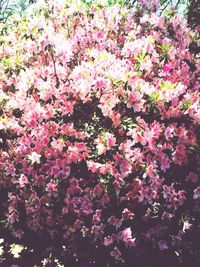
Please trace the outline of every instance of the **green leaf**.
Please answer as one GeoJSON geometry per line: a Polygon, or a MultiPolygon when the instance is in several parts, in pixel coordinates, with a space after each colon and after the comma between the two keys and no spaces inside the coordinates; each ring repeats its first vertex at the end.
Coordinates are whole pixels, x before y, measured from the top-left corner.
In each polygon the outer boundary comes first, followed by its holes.
{"type": "Polygon", "coordinates": [[[170,51],[171,45],[167,43],[166,44],[158,45],[158,49],[159,47],[161,49],[161,53],[164,57],[168,55],[169,49],[170,51]]]}
{"type": "Polygon", "coordinates": [[[147,54],[148,53],[144,52],[139,54],[138,55],[136,58],[136,60],[140,63],[144,60],[147,54]]]}
{"type": "Polygon", "coordinates": [[[155,104],[159,99],[160,96],[158,92],[153,92],[150,97],[150,100],[151,104],[155,104]]]}
{"type": "Polygon", "coordinates": [[[177,84],[178,83],[173,83],[172,85],[172,83],[168,81],[164,82],[161,81],[160,84],[160,88],[163,90],[168,91],[176,88],[177,84]]]}
{"type": "Polygon", "coordinates": [[[3,61],[2,61],[5,66],[10,69],[12,66],[12,62],[11,58],[5,58],[7,59],[3,59],[3,61]]]}
{"type": "Polygon", "coordinates": [[[182,108],[184,112],[185,111],[192,105],[190,101],[189,100],[185,100],[182,102],[183,104],[182,108]]]}

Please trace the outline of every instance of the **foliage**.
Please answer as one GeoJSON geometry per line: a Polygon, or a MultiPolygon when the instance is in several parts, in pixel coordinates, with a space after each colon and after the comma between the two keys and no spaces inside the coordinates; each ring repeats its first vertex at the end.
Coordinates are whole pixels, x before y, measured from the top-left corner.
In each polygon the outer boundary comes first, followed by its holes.
{"type": "Polygon", "coordinates": [[[0,22],[5,23],[10,17],[11,16],[15,13],[20,13],[24,12],[27,8],[29,4],[31,4],[32,1],[28,0],[11,0],[13,1],[6,0],[2,0],[0,3],[0,22]]]}
{"type": "Polygon", "coordinates": [[[7,244],[20,243],[26,248],[21,258],[12,263],[9,257],[2,257],[3,265],[9,266],[20,261],[21,266],[41,265],[42,259],[45,266],[55,266],[55,258],[66,266],[74,267],[105,266],[130,266],[134,261],[136,266],[176,266],[180,263],[196,267],[200,258],[199,243],[200,238],[199,227],[200,199],[199,164],[200,104],[199,81],[200,60],[197,55],[189,53],[189,48],[194,39],[195,34],[187,26],[186,20],[174,13],[170,16],[159,16],[154,12],[146,13],[145,8],[133,11],[119,5],[105,6],[101,3],[89,5],[76,1],[41,1],[40,5],[33,15],[22,19],[15,18],[12,28],[7,27],[1,39],[0,57],[0,200],[1,235],[7,244]]]}

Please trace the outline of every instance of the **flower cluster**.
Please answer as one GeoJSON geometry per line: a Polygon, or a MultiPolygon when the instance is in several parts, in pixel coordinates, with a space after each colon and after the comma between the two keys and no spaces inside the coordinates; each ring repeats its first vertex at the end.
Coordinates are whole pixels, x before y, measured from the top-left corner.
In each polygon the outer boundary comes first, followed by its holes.
{"type": "Polygon", "coordinates": [[[141,10],[133,12],[117,4],[111,7],[98,4],[88,5],[75,1],[41,1],[40,5],[32,16],[20,20],[16,17],[12,28],[7,28],[1,39],[0,52],[0,191],[2,207],[0,211],[6,227],[18,238],[26,238],[26,233],[32,233],[37,241],[42,236],[48,236],[49,243],[44,237],[45,248],[61,259],[76,264],[76,260],[83,260],[87,266],[98,261],[107,266],[106,262],[123,263],[153,251],[163,254],[168,251],[181,260],[186,256],[199,258],[199,230],[198,225],[200,209],[200,153],[200,98],[199,85],[200,59],[188,50],[195,39],[184,19],[175,14],[170,17],[160,17],[155,13],[145,13],[141,10]],[[185,220],[192,225],[186,228],[185,220]],[[193,232],[196,236],[192,245],[193,232]]]}

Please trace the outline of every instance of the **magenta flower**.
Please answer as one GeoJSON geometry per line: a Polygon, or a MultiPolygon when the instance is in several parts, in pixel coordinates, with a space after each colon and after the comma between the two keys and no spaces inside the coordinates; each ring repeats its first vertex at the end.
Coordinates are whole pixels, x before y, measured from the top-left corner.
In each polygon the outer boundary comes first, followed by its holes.
{"type": "Polygon", "coordinates": [[[167,73],[172,70],[173,67],[171,63],[169,64],[165,64],[163,68],[164,72],[168,72],[167,73]]]}

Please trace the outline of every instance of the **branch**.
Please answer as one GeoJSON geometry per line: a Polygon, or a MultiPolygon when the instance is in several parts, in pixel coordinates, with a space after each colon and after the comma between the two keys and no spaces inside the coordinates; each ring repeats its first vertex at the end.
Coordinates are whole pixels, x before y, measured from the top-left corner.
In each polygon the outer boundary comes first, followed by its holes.
{"type": "Polygon", "coordinates": [[[175,6],[176,9],[180,3],[180,0],[178,0],[175,6]]]}
{"type": "Polygon", "coordinates": [[[60,84],[59,79],[57,73],[56,67],[56,63],[52,50],[51,52],[51,48],[50,51],[51,57],[53,62],[54,74],[56,78],[56,88],[58,88],[60,84]]]}
{"type": "Polygon", "coordinates": [[[169,4],[170,4],[171,0],[169,0],[166,5],[165,5],[163,9],[161,9],[161,13],[166,9],[169,4]]]}

